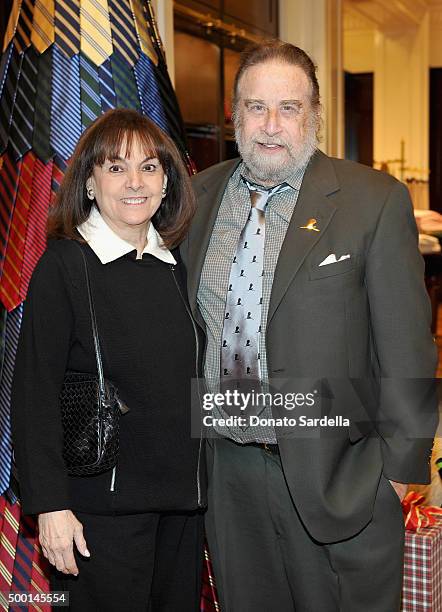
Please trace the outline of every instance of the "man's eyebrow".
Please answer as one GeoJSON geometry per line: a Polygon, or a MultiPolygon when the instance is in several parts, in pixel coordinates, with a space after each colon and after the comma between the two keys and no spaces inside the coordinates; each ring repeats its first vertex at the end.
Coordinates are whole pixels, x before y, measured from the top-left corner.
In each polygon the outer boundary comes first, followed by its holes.
{"type": "MultiPolygon", "coordinates": [[[[286,100],[282,100],[278,103],[281,104],[290,104],[301,105],[303,104],[302,100],[296,99],[288,99],[286,100]]],[[[261,99],[245,99],[244,101],[247,106],[247,104],[256,103],[266,105],[265,101],[261,99]]]]}
{"type": "Polygon", "coordinates": [[[298,99],[291,99],[287,100],[284,100],[280,101],[280,104],[289,104],[302,105],[302,101],[298,99]]]}

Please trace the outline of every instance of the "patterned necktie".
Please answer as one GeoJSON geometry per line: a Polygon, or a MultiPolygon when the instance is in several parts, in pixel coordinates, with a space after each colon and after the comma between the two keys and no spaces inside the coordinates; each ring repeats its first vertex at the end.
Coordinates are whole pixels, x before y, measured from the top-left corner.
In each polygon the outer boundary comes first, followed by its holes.
{"type": "Polygon", "coordinates": [[[31,33],[31,42],[35,48],[39,53],[43,53],[54,41],[54,0],[35,0],[34,6],[33,21],[31,33]]]}
{"type": "Polygon", "coordinates": [[[82,0],[80,12],[80,29],[81,31],[80,44],[81,51],[97,66],[101,65],[113,53],[112,36],[109,15],[109,9],[107,0],[82,0]]]}
{"type": "Polygon", "coordinates": [[[78,0],[57,0],[55,8],[54,18],[55,34],[55,41],[58,47],[63,50],[67,57],[71,57],[79,52],[80,48],[80,8],[78,0]]]}
{"type": "Polygon", "coordinates": [[[265,208],[270,198],[276,193],[290,189],[289,185],[284,183],[268,190],[263,189],[250,184],[246,181],[251,196],[251,208],[248,219],[241,233],[231,268],[226,303],[221,352],[221,385],[231,381],[245,381],[256,382],[261,380],[259,345],[259,338],[261,331],[262,291],[262,278],[264,274],[265,208]]]}
{"type": "Polygon", "coordinates": [[[10,422],[10,408],[12,384],[16,353],[17,349],[23,309],[22,304],[13,311],[8,314],[6,320],[4,361],[1,376],[0,399],[0,494],[3,494],[7,489],[9,485],[12,454],[12,448],[10,422]]]}

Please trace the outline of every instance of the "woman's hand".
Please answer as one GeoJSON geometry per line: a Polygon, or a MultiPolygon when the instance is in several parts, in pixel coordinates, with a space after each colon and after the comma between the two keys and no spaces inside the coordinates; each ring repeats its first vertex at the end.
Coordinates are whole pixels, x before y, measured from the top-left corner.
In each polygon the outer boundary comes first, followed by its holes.
{"type": "Polygon", "coordinates": [[[83,526],[77,519],[70,509],[39,514],[38,518],[39,532],[39,538],[44,555],[57,569],[65,574],[72,574],[77,576],[79,572],[73,553],[73,541],[82,555],[89,557],[90,555],[83,534],[83,526]]]}

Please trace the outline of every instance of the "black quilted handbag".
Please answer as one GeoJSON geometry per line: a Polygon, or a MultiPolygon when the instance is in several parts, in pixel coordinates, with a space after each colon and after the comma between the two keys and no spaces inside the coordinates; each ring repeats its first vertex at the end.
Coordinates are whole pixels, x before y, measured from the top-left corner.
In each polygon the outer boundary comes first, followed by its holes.
{"type": "Polygon", "coordinates": [[[98,374],[66,372],[60,395],[60,402],[63,430],[63,456],[70,475],[81,476],[98,474],[114,467],[117,461],[119,449],[119,416],[128,412],[128,408],[119,400],[117,389],[111,382],[104,379],[99,338],[87,262],[82,247],[75,241],[81,253],[84,265],[90,312],[92,331],[98,374]]]}

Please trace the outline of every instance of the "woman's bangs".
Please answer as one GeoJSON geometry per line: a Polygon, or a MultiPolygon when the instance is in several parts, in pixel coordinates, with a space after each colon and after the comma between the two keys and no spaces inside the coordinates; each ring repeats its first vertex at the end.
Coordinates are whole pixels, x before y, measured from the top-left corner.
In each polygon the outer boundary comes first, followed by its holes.
{"type": "Polygon", "coordinates": [[[113,127],[105,131],[102,136],[96,144],[96,149],[93,161],[94,165],[103,165],[106,160],[113,161],[120,158],[127,159],[131,156],[134,143],[139,143],[146,157],[151,158],[158,157],[158,147],[155,143],[152,134],[146,129],[144,129],[140,126],[133,129],[122,128],[117,128],[113,127]]]}

